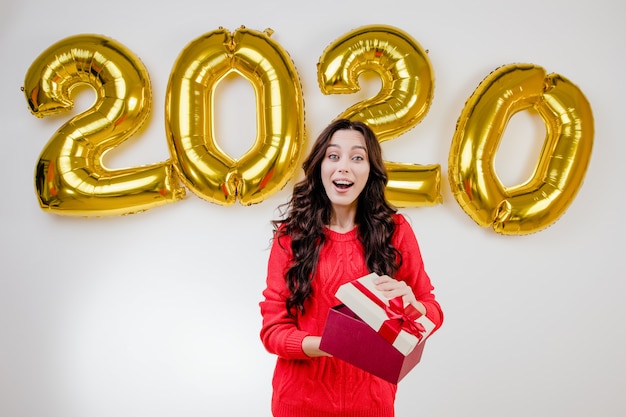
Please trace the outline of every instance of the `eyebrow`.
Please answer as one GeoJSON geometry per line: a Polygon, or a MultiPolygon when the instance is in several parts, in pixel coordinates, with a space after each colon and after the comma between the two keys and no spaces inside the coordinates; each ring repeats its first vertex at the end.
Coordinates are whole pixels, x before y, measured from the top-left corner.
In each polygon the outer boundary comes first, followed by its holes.
{"type": "MultiPolygon", "coordinates": [[[[361,150],[367,151],[367,148],[364,146],[360,145],[356,145],[350,148],[351,150],[358,149],[363,149],[361,150]]],[[[332,147],[336,148],[340,148],[340,146],[336,144],[329,144],[327,147],[327,149],[332,147]]]]}

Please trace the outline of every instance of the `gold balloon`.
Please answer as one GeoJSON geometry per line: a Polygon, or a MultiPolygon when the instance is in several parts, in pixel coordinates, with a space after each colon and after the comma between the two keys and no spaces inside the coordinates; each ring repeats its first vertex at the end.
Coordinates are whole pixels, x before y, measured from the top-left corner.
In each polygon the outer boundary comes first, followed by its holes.
{"type": "Polygon", "coordinates": [[[242,26],[232,34],[223,28],[207,33],[186,46],[177,59],[172,70],[166,93],[166,129],[171,152],[176,157],[176,164],[186,186],[200,197],[212,202],[225,205],[233,204],[238,197],[241,205],[256,204],[284,187],[294,173],[305,138],[303,98],[298,74],[288,55],[279,44],[271,39],[271,28],[261,32],[247,29],[242,26]],[[212,105],[218,83],[231,73],[237,73],[249,81],[254,88],[257,104],[257,134],[253,146],[238,160],[232,158],[220,149],[214,137],[212,105]]]}
{"type": "Polygon", "coordinates": [[[92,107],[71,119],[56,132],[43,150],[36,168],[35,181],[41,207],[55,214],[82,216],[99,216],[134,213],[179,200],[184,196],[185,190],[180,185],[170,161],[147,166],[115,170],[109,170],[101,164],[105,153],[119,145],[137,131],[148,117],[151,104],[151,88],[147,71],[141,62],[128,49],[111,39],[96,35],[77,35],[62,40],[50,46],[33,62],[27,72],[23,89],[32,114],[41,117],[69,110],[73,107],[72,92],[77,86],[86,85],[95,89],[96,98],[92,107]]]}
{"type": "Polygon", "coordinates": [[[541,67],[529,64],[511,64],[497,69],[485,78],[468,100],[459,118],[449,154],[449,180],[455,197],[463,209],[475,222],[484,227],[491,225],[497,233],[512,235],[533,233],[549,226],[563,214],[576,195],[582,183],[590,159],[594,134],[593,117],[590,105],[580,89],[568,80],[557,74],[549,74],[541,67]],[[508,122],[515,113],[525,110],[538,113],[546,125],[546,138],[532,177],[524,183],[511,187],[505,187],[498,177],[494,167],[495,154],[508,122]]]}
{"type": "MultiPolygon", "coordinates": [[[[381,76],[381,88],[377,95],[351,106],[337,117],[362,121],[371,127],[381,142],[398,137],[418,124],[430,109],[434,91],[434,76],[431,63],[426,52],[410,35],[394,27],[382,25],[371,25],[358,28],[340,37],[327,47],[317,65],[319,87],[324,94],[345,94],[359,91],[358,77],[369,70],[381,76]]],[[[442,200],[440,193],[440,166],[385,162],[389,177],[387,196],[392,203],[398,206],[419,206],[440,204],[442,200]]]]}
{"type": "Polygon", "coordinates": [[[387,170],[389,179],[386,188],[386,195],[389,201],[398,207],[430,206],[442,203],[442,198],[440,193],[441,171],[440,165],[436,164],[430,165],[422,165],[406,163],[401,163],[385,161],[385,165],[387,170]]]}

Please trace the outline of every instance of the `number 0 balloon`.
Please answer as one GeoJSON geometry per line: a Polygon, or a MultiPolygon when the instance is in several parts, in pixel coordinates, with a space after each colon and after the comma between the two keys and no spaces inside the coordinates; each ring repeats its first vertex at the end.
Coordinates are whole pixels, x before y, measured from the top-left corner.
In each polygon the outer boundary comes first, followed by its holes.
{"type": "Polygon", "coordinates": [[[543,68],[529,64],[502,66],[486,77],[467,102],[458,121],[449,156],[449,178],[454,196],[467,214],[481,226],[492,226],[496,232],[503,234],[528,234],[544,228],[556,221],[565,211],[575,196],[582,183],[590,158],[594,136],[593,117],[589,103],[579,88],[563,77],[556,74],[547,75],[543,68]],[[532,177],[525,183],[506,188],[500,181],[494,168],[495,153],[508,121],[515,113],[523,110],[536,111],[544,121],[546,128],[546,138],[532,177]]]}
{"type": "Polygon", "coordinates": [[[271,31],[259,32],[242,27],[231,34],[228,30],[221,28],[202,36],[189,44],[178,57],[171,74],[166,95],[166,129],[171,151],[175,157],[185,185],[202,198],[219,204],[230,205],[238,198],[243,205],[257,203],[285,186],[295,170],[304,140],[304,113],[301,86],[295,67],[279,44],[270,39],[271,31]],[[212,106],[216,86],[229,74],[234,72],[246,78],[254,87],[257,103],[257,136],[252,147],[239,160],[235,160],[220,149],[213,134],[212,106]]]}

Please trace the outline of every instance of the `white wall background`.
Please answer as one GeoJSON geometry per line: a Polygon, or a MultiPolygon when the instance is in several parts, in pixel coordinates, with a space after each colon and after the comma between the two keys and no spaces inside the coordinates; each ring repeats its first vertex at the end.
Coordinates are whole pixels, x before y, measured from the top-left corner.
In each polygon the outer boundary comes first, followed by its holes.
{"type": "MultiPolygon", "coordinates": [[[[90,219],[61,217],[40,211],[33,187],[34,167],[45,142],[69,116],[38,119],[30,114],[20,89],[28,66],[47,46],[67,36],[84,33],[99,33],[120,41],[142,58],[152,77],[154,105],[149,127],[107,161],[113,167],[135,166],[168,159],[163,112],[168,75],[178,54],[193,39],[220,26],[233,30],[242,25],[259,30],[272,27],[275,39],[289,52],[300,74],[305,98],[307,131],[312,138],[343,109],[366,96],[324,96],[317,87],[316,64],[327,44],[354,28],[373,23],[393,25],[410,33],[429,53],[437,79],[433,105],[422,123],[399,139],[384,144],[387,160],[441,165],[443,204],[432,207],[402,209],[412,220],[430,274],[447,317],[443,329],[431,339],[421,364],[399,384],[397,416],[524,416],[626,416],[626,339],[624,190],[624,63],[624,2],[617,0],[577,2],[552,0],[447,2],[403,1],[137,1],[9,0],[0,6],[0,125],[2,130],[0,226],[0,415],[9,417],[216,416],[269,416],[270,386],[274,357],[266,353],[259,341],[260,316],[258,306],[264,282],[270,232],[276,206],[287,199],[293,183],[256,206],[222,206],[206,202],[190,192],[184,201],[131,216],[90,219]],[[566,77],[583,89],[594,110],[596,134],[592,158],[584,184],[563,217],[548,228],[529,236],[503,236],[477,226],[456,203],[447,180],[447,157],[456,121],[466,100],[486,74],[501,65],[517,62],[534,63],[566,77]]],[[[219,98],[219,137],[227,151],[238,156],[253,142],[255,109],[251,87],[235,79],[219,98]]],[[[499,177],[513,185],[528,176],[539,149],[542,125],[522,114],[512,120],[497,158],[499,177]]],[[[89,92],[78,97],[77,113],[90,105],[89,92]]]]}

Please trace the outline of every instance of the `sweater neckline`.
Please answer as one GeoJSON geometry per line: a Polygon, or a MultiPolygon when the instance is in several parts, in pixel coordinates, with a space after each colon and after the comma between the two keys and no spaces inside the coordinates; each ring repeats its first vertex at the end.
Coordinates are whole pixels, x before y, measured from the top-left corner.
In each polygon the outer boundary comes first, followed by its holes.
{"type": "Polygon", "coordinates": [[[341,233],[341,232],[334,231],[328,227],[325,226],[325,231],[327,236],[330,240],[339,241],[349,241],[356,240],[358,231],[358,226],[356,226],[352,229],[346,232],[341,233]]]}

